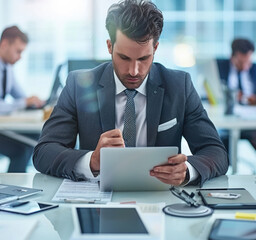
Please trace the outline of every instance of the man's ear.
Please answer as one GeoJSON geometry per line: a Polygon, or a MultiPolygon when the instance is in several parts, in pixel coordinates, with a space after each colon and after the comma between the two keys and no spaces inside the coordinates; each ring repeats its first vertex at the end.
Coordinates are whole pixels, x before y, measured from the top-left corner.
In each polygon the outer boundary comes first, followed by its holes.
{"type": "Polygon", "coordinates": [[[3,46],[3,48],[7,48],[5,47],[8,46],[10,44],[8,39],[3,39],[1,42],[1,46],[3,46]]]}
{"type": "Polygon", "coordinates": [[[110,39],[109,39],[106,41],[108,50],[110,54],[112,54],[113,48],[112,49],[112,44],[110,39]]]}
{"type": "Polygon", "coordinates": [[[154,47],[154,53],[153,51],[154,55],[156,50],[157,50],[159,43],[160,42],[157,42],[154,47]]]}

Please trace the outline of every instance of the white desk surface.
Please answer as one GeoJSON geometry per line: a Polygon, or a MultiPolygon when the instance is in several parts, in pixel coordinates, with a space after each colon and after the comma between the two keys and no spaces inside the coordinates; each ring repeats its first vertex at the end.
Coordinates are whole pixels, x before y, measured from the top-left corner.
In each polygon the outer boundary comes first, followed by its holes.
{"type": "MultiPolygon", "coordinates": [[[[9,213],[0,212],[0,219],[7,219],[36,219],[39,221],[29,238],[38,240],[43,239],[51,240],[52,239],[69,239],[73,231],[73,224],[71,212],[71,204],[65,203],[67,204],[61,204],[58,208],[28,216],[25,216],[9,213]]],[[[165,239],[180,240],[180,239],[201,240],[207,240],[212,224],[216,218],[229,218],[234,219],[234,217],[236,210],[215,210],[212,216],[197,218],[182,218],[170,216],[165,216],[165,239]]],[[[7,184],[19,185],[27,187],[41,188],[44,192],[29,198],[41,201],[51,202],[53,196],[57,190],[63,179],[52,177],[38,173],[34,174],[24,173],[2,173],[0,176],[0,183],[7,184]]],[[[112,201],[116,202],[129,201],[135,201],[143,203],[153,203],[164,202],[167,204],[182,202],[168,191],[161,192],[114,192],[112,201]]],[[[230,176],[222,176],[211,180],[204,184],[204,188],[217,187],[243,187],[249,190],[255,199],[256,197],[256,175],[250,176],[228,175],[230,176]]],[[[194,191],[197,187],[186,187],[185,190],[189,192],[194,191]]],[[[249,212],[256,213],[256,210],[241,210],[244,212],[249,212]]]]}
{"type": "Polygon", "coordinates": [[[8,115],[0,115],[0,131],[3,130],[18,131],[25,132],[40,133],[42,129],[44,122],[43,118],[44,114],[43,110],[24,110],[20,111],[14,112],[8,115]]]}
{"type": "Polygon", "coordinates": [[[221,128],[231,130],[245,130],[256,129],[256,106],[244,106],[236,105],[234,111],[234,115],[224,115],[224,106],[220,105],[216,106],[212,106],[207,104],[203,104],[207,112],[209,117],[217,128],[221,128]]]}

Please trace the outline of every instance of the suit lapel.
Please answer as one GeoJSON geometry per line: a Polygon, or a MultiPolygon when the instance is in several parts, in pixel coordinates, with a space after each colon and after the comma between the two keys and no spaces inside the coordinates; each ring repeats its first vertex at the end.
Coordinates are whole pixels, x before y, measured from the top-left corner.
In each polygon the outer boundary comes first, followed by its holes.
{"type": "Polygon", "coordinates": [[[115,127],[115,86],[113,72],[112,64],[109,64],[106,68],[99,82],[100,87],[97,91],[97,95],[99,106],[99,112],[101,121],[102,129],[103,132],[114,129],[115,127]]]}
{"type": "Polygon", "coordinates": [[[155,146],[156,138],[158,130],[158,125],[159,125],[162,107],[164,94],[164,90],[163,88],[159,86],[161,82],[160,77],[157,73],[154,65],[152,65],[152,67],[147,84],[147,108],[146,112],[147,126],[147,146],[155,146]]]}

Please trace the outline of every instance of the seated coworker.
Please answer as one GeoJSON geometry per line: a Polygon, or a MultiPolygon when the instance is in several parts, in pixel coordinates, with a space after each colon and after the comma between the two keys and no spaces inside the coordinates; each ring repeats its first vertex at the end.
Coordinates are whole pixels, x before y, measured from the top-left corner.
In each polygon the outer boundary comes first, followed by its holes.
{"type": "MultiPolygon", "coordinates": [[[[21,57],[22,52],[24,51],[26,47],[28,42],[28,38],[26,34],[20,31],[19,27],[13,26],[5,29],[2,33],[0,41],[0,114],[8,114],[16,110],[24,109],[27,107],[34,105],[39,107],[45,103],[35,96],[27,97],[25,95],[14,76],[13,70],[13,66],[21,57]],[[6,98],[8,96],[12,97],[12,102],[7,101],[6,98]]],[[[0,153],[6,156],[10,159],[10,163],[9,167],[8,172],[25,172],[27,164],[30,158],[33,151],[32,147],[6,136],[0,132],[0,153]]],[[[32,138],[38,138],[36,134],[22,133],[25,135],[32,138]]]]}
{"type": "MultiPolygon", "coordinates": [[[[220,78],[224,84],[230,89],[238,91],[238,97],[237,101],[242,104],[249,105],[256,105],[256,64],[252,64],[252,56],[255,49],[253,43],[247,39],[239,38],[233,40],[232,45],[232,56],[228,59],[217,59],[217,64],[219,72],[220,78]]],[[[256,150],[256,130],[245,130],[241,132],[241,138],[249,140],[249,141],[256,150]]],[[[228,131],[221,131],[220,134],[223,141],[227,149],[229,144],[228,137],[228,131]]]]}
{"type": "Polygon", "coordinates": [[[38,144],[35,148],[33,159],[36,169],[43,173],[75,180],[93,178],[95,173],[100,171],[100,148],[106,147],[177,146],[180,150],[182,135],[187,141],[193,155],[188,157],[180,153],[168,159],[168,163],[164,166],[155,166],[149,174],[167,184],[178,185],[187,183],[202,184],[209,179],[226,173],[228,166],[228,160],[226,151],[213,124],[209,119],[193,86],[189,73],[168,69],[158,63],[153,63],[154,55],[159,45],[158,41],[163,27],[163,16],[160,10],[150,1],[126,0],[113,5],[109,8],[106,20],[106,27],[110,37],[107,41],[107,48],[112,57],[112,62],[103,64],[91,70],[82,70],[71,72],[68,77],[66,85],[63,90],[50,118],[45,124],[38,144]],[[133,109],[137,118],[129,122],[127,115],[128,109],[133,109]],[[77,134],[79,134],[80,150],[74,150],[77,134]],[[166,129],[158,128],[162,124],[166,124],[166,129]]]}

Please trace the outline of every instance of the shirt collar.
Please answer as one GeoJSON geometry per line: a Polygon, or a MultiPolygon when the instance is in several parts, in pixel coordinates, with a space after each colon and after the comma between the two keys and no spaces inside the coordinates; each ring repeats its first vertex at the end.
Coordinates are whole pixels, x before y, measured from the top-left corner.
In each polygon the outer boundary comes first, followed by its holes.
{"type": "Polygon", "coordinates": [[[0,57],[0,70],[3,71],[5,67],[6,68],[7,68],[8,64],[4,63],[4,62],[0,57]]]}
{"type": "MultiPolygon", "coordinates": [[[[115,72],[114,70],[114,77],[116,88],[116,95],[117,95],[124,91],[126,88],[121,82],[115,72]]],[[[136,91],[137,91],[143,95],[146,96],[146,84],[148,79],[148,75],[147,75],[142,83],[139,88],[136,89],[136,91]]]]}

